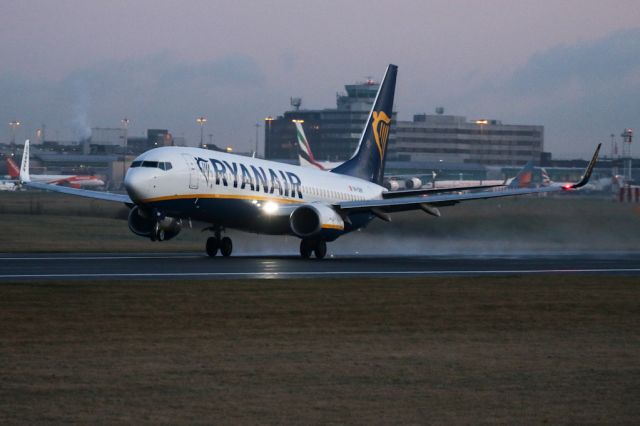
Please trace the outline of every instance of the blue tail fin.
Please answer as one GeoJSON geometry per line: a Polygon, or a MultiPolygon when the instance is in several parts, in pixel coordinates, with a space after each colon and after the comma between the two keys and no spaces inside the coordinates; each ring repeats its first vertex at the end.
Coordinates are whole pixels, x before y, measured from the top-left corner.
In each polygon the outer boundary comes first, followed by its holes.
{"type": "Polygon", "coordinates": [[[397,66],[390,64],[386,72],[377,94],[371,111],[360,139],[356,152],[352,158],[332,170],[332,172],[356,177],[382,185],[387,145],[389,139],[397,71],[397,66]]]}

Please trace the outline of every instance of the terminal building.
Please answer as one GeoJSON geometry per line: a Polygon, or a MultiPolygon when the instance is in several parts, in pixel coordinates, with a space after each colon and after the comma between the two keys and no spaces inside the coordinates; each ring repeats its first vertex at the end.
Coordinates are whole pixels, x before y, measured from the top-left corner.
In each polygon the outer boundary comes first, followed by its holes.
{"type": "Polygon", "coordinates": [[[397,121],[395,142],[389,145],[388,160],[415,162],[432,161],[487,165],[522,165],[531,160],[540,161],[544,145],[544,127],[533,125],[518,125],[504,124],[500,121],[484,119],[469,121],[464,116],[444,115],[444,109],[438,108],[435,115],[415,114],[412,121],[397,121]]]}
{"type": "MultiPolygon", "coordinates": [[[[444,115],[444,108],[437,108],[434,115],[416,114],[411,121],[399,121],[394,113],[387,156],[388,161],[407,163],[442,162],[464,164],[518,166],[530,160],[539,161],[544,149],[544,127],[535,125],[520,125],[504,124],[500,121],[487,119],[468,121],[464,116],[444,115]]],[[[318,161],[346,161],[355,150],[379,86],[372,81],[345,86],[346,93],[337,95],[337,107],[333,109],[305,110],[300,108],[300,99],[292,99],[293,109],[276,118],[267,118],[265,122],[265,159],[295,161],[297,157],[295,125],[291,121],[301,120],[314,155],[318,161]]]]}

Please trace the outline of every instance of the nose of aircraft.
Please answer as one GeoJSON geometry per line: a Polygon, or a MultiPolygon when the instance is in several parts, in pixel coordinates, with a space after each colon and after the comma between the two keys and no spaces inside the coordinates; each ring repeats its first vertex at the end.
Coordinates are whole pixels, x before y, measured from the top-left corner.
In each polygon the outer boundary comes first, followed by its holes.
{"type": "Polygon", "coordinates": [[[124,183],[126,191],[131,199],[134,203],[139,203],[149,197],[149,193],[151,181],[153,178],[148,170],[137,168],[133,169],[129,169],[126,174],[124,183]]]}

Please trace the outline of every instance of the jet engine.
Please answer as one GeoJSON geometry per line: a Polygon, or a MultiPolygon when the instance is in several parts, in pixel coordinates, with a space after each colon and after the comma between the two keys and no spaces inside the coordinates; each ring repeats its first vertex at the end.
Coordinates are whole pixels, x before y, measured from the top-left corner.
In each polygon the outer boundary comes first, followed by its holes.
{"type": "Polygon", "coordinates": [[[394,179],[385,179],[383,183],[383,186],[390,191],[394,191],[399,189],[400,187],[400,183],[398,180],[394,179]]]}
{"type": "Polygon", "coordinates": [[[322,204],[307,204],[296,208],[291,214],[289,221],[292,232],[297,236],[303,238],[310,238],[320,236],[329,237],[337,231],[342,231],[344,228],[344,222],[341,216],[329,206],[322,204]]]}
{"type": "Polygon", "coordinates": [[[142,209],[138,206],[134,206],[130,211],[128,217],[128,225],[130,230],[135,234],[143,237],[147,237],[153,240],[168,240],[178,235],[181,229],[181,222],[173,218],[165,216],[160,212],[154,209],[153,211],[142,209]]]}
{"type": "Polygon", "coordinates": [[[405,183],[405,187],[408,189],[418,189],[422,187],[423,183],[420,178],[416,177],[412,177],[412,178],[406,180],[405,183]]]}

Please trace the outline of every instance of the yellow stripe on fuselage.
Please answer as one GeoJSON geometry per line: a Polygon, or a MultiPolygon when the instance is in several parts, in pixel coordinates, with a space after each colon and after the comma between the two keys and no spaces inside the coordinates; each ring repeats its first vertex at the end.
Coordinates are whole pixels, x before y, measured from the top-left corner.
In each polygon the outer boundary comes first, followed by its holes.
{"type": "Polygon", "coordinates": [[[236,199],[254,201],[252,200],[261,201],[271,201],[283,203],[298,203],[304,201],[300,199],[294,199],[278,198],[256,195],[249,196],[247,195],[219,194],[182,194],[180,195],[175,195],[158,197],[142,200],[143,203],[149,203],[163,201],[183,199],[236,199]]]}

